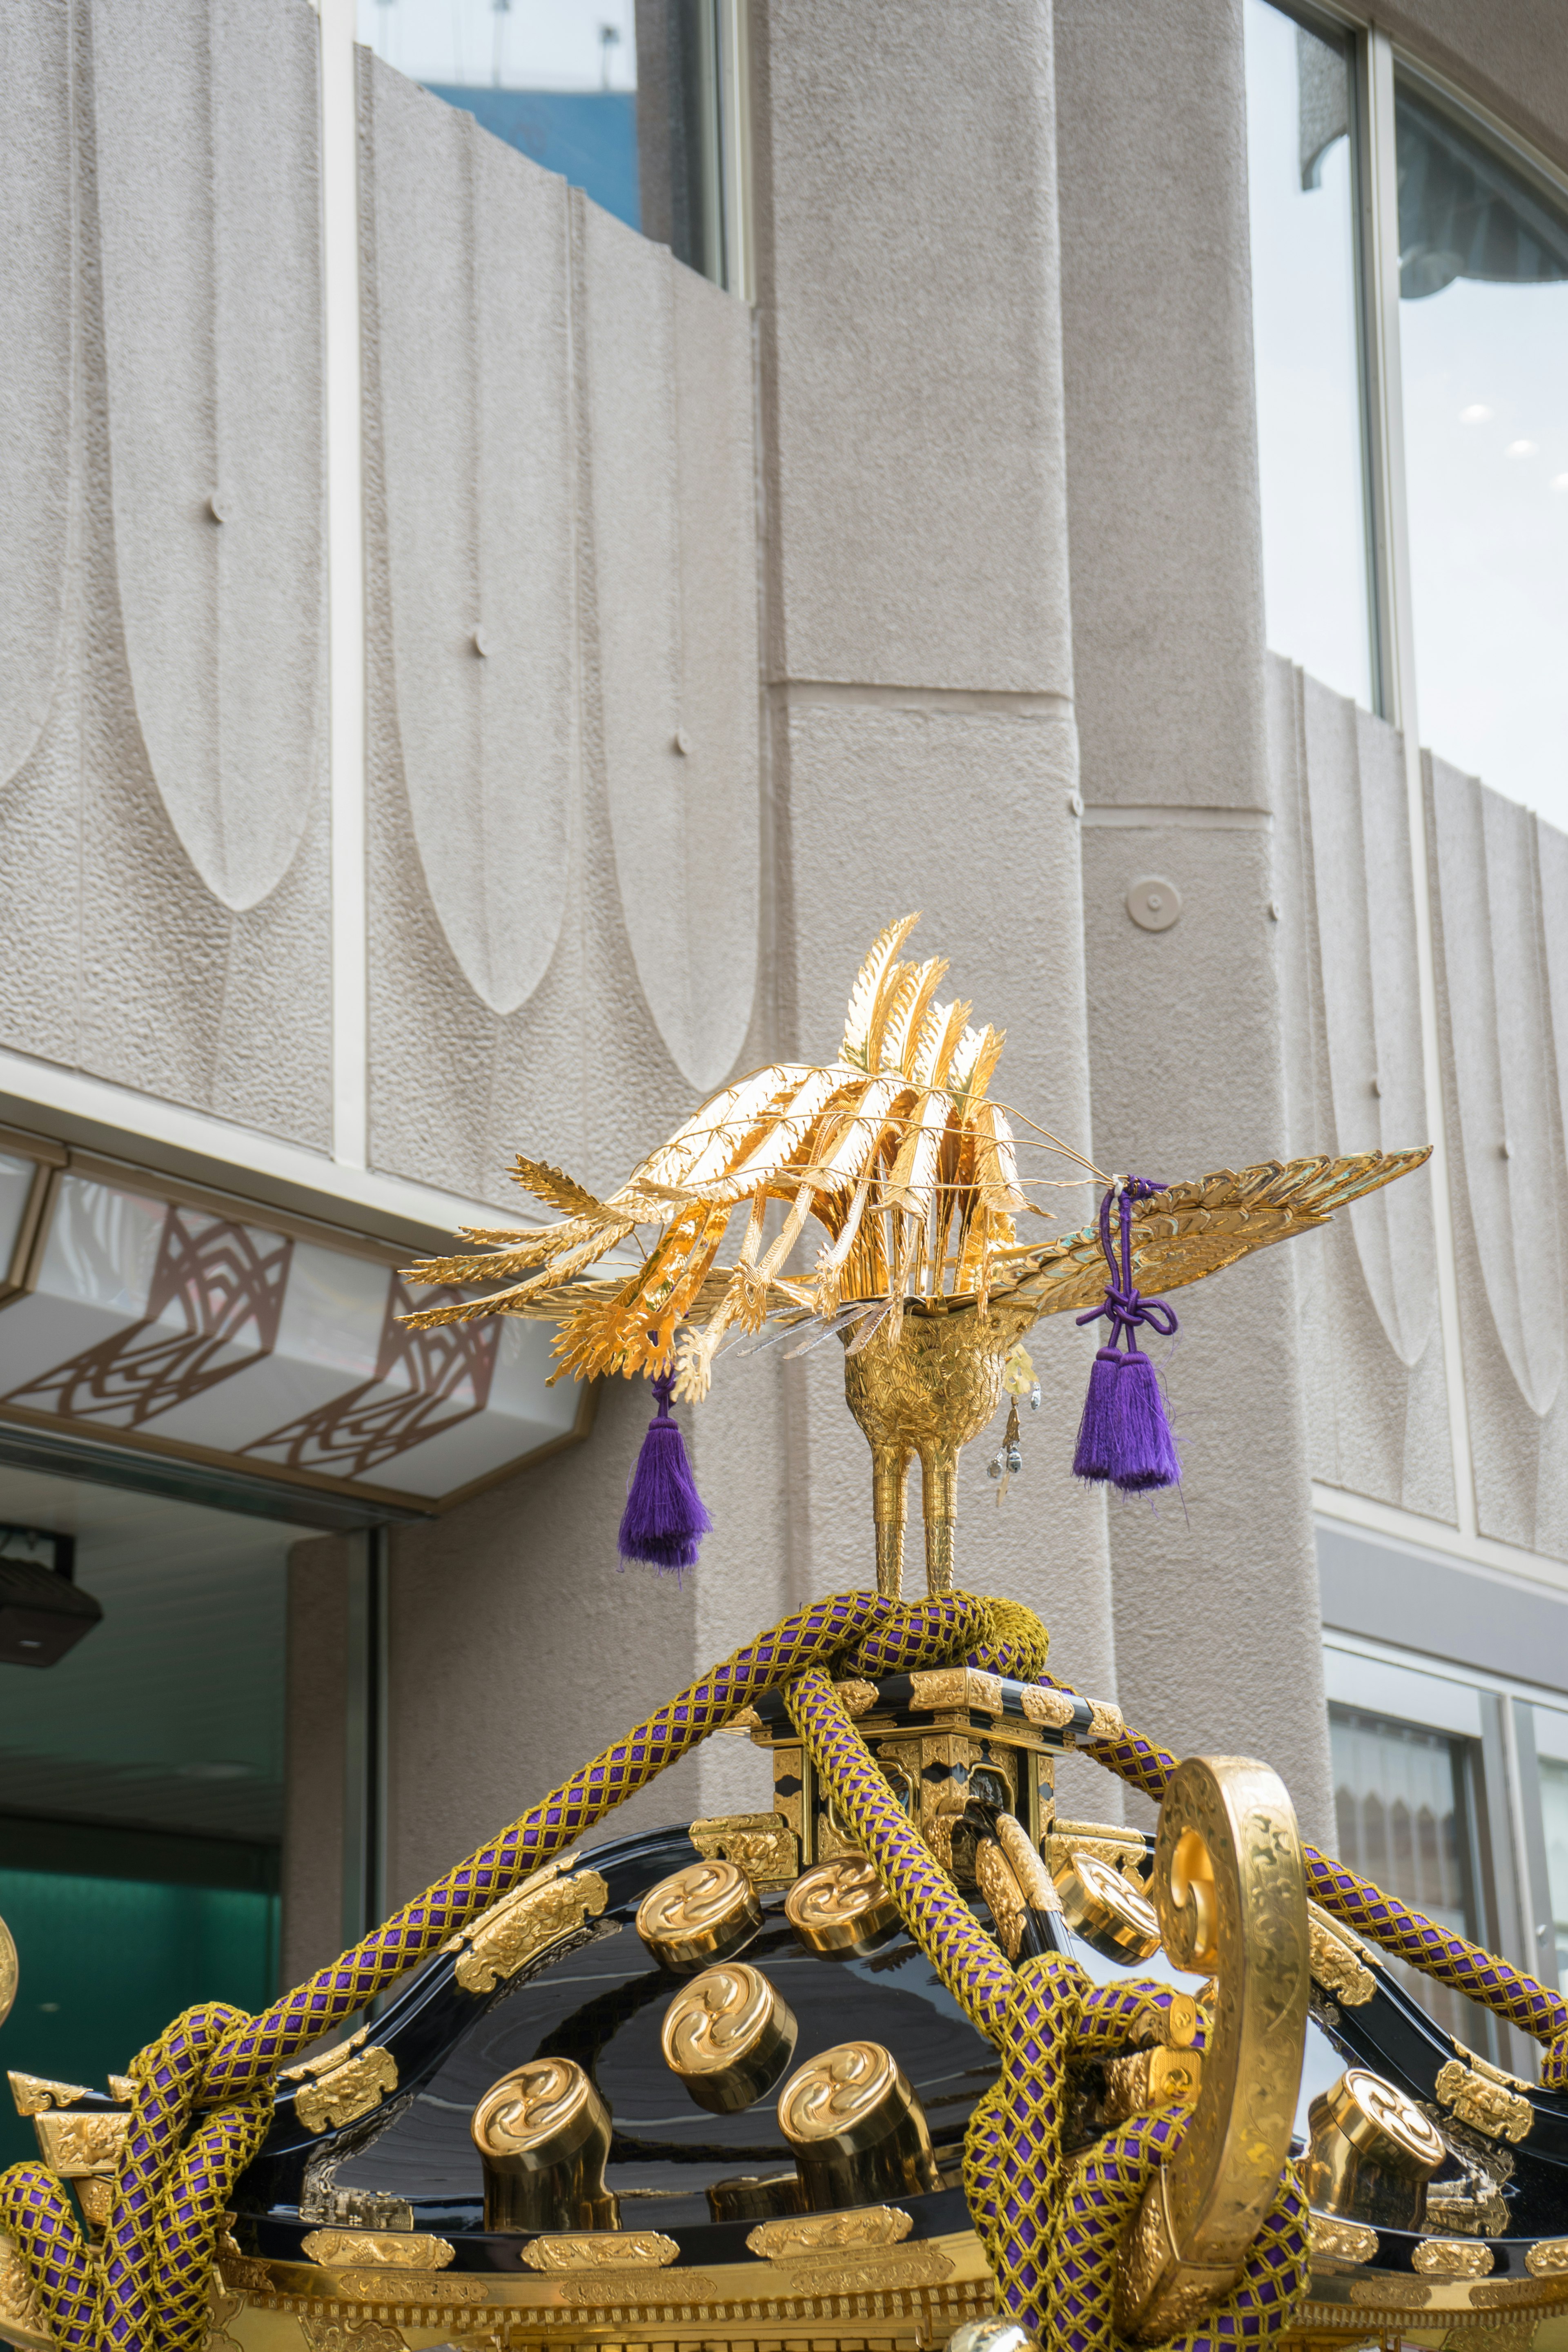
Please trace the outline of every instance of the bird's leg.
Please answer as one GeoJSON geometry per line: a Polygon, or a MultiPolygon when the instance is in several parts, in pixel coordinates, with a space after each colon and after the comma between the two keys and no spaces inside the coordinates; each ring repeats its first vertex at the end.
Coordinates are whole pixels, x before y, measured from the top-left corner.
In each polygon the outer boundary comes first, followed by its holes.
{"type": "Polygon", "coordinates": [[[877,1587],[879,1594],[896,1600],[900,1598],[907,1506],[907,1475],[911,1456],[908,1446],[873,1443],[873,1501],[876,1551],[877,1587]]]}
{"type": "Polygon", "coordinates": [[[953,1581],[957,1465],[960,1447],[949,1439],[932,1439],[921,1451],[928,1592],[935,1598],[951,1591],[953,1581]]]}

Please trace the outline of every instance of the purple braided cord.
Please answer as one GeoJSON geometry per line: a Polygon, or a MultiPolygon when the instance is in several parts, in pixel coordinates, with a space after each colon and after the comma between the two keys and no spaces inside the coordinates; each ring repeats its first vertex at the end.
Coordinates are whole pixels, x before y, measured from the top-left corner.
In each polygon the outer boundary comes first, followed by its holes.
{"type": "Polygon", "coordinates": [[[1163,1181],[1131,1176],[1103,1196],[1099,1219],[1101,1245],[1110,1274],[1102,1303],[1075,1318],[1080,1327],[1105,1317],[1110,1323],[1110,1335],[1101,1352],[1114,1353],[1124,1339],[1128,1354],[1138,1352],[1136,1328],[1145,1325],[1163,1337],[1172,1337],[1180,1327],[1174,1312],[1164,1300],[1144,1300],[1132,1281],[1131,1234],[1133,1202],[1154,1196],[1167,1189],[1163,1181]],[[1119,1202],[1121,1261],[1119,1268],[1110,1226],[1112,1202],[1119,1202]]]}

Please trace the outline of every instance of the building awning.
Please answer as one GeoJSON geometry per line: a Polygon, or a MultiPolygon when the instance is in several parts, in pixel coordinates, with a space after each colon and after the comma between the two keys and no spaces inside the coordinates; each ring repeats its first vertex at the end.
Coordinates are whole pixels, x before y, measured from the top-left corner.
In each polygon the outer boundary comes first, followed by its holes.
{"type": "Polygon", "coordinates": [[[0,1422],[142,1448],[403,1509],[439,1510],[587,1433],[592,1396],[568,1381],[550,1389],[552,1329],[510,1317],[427,1330],[409,1330],[401,1317],[460,1292],[408,1291],[397,1276],[411,1253],[18,1135],[0,1139],[0,1422]]]}

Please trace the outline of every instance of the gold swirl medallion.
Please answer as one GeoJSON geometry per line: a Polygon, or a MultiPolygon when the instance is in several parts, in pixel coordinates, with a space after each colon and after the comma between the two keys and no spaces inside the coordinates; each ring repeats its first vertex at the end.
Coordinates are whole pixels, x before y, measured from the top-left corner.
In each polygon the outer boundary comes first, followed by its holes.
{"type": "Polygon", "coordinates": [[[787,2082],[777,2104],[780,2126],[795,2155],[807,2209],[825,2211],[934,2189],[939,2183],[926,2121],[918,2096],[888,2049],[872,2042],[856,2041],[834,2046],[801,2067],[787,2082]]]}
{"type": "Polygon", "coordinates": [[[1415,2229],[1424,2218],[1426,2182],[1442,2163],[1447,2150],[1442,2137],[1422,2110],[1394,2084],[1366,2068],[1352,2067],[1311,2103],[1309,2112],[1310,2140],[1304,2175],[1309,2201],[1316,2211],[1383,2228],[1415,2229]]]}
{"type": "Polygon", "coordinates": [[[775,2086],[793,2057],[798,2032],[796,2020],[786,2003],[759,1970],[742,1962],[730,1962],[709,1969],[679,1993],[667,2011],[661,2032],[661,2047],[667,2063],[698,2105],[714,2113],[740,2112],[775,2086]]]}
{"type": "Polygon", "coordinates": [[[785,1899],[785,1916],[800,1941],[814,1953],[841,1957],[873,1949],[900,1925],[897,1907],[869,1860],[862,1853],[848,1853],[820,1864],[801,1875],[785,1899]]]}
{"type": "Polygon", "coordinates": [[[751,1877],[735,1861],[715,1858],[696,1863],[663,1880],[644,1898],[637,1916],[636,1927],[647,1948],[659,1965],[676,1973],[688,1973],[730,1958],[744,1947],[762,1927],[762,1909],[751,1877]]]}
{"type": "Polygon", "coordinates": [[[19,1982],[19,1965],[15,1941],[4,1920],[0,1918],[0,2024],[3,2024],[14,2003],[19,1982]]]}
{"type": "Polygon", "coordinates": [[[603,2179],[612,2135],[608,2108],[583,2067],[564,2057],[532,2060],[494,2084],[475,2108],[470,2129],[484,2167],[486,2230],[603,2229],[617,2227],[617,2207],[603,2179]]]}
{"type": "Polygon", "coordinates": [[[1103,1955],[1121,1962],[1145,1960],[1160,1949],[1162,1937],[1154,1908],[1111,1862],[1080,1846],[1054,1853],[1052,1874],[1068,1927],[1103,1955]]]}

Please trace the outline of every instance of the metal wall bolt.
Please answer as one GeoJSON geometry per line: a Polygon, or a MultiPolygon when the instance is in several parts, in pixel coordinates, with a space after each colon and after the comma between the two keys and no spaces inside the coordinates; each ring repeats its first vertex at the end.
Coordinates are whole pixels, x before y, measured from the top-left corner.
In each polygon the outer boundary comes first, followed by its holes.
{"type": "Polygon", "coordinates": [[[233,511],[231,504],[216,489],[208,495],[206,501],[206,511],[211,520],[220,525],[229,520],[233,511]]]}
{"type": "Polygon", "coordinates": [[[1067,806],[1071,815],[1076,818],[1081,818],[1084,812],[1084,802],[1080,793],[1075,791],[1068,796],[1067,806]]]}
{"type": "Polygon", "coordinates": [[[1171,928],[1181,917],[1183,901],[1176,886],[1165,877],[1143,877],[1131,884],[1126,895],[1127,911],[1135,924],[1147,930],[1159,932],[1171,928]]]}
{"type": "Polygon", "coordinates": [[[486,631],[481,625],[472,631],[469,641],[474,654],[481,657],[487,656],[489,650],[489,644],[486,631]]]}
{"type": "Polygon", "coordinates": [[[677,730],[671,740],[671,751],[681,756],[689,755],[690,748],[689,739],[684,730],[677,730]]]}

